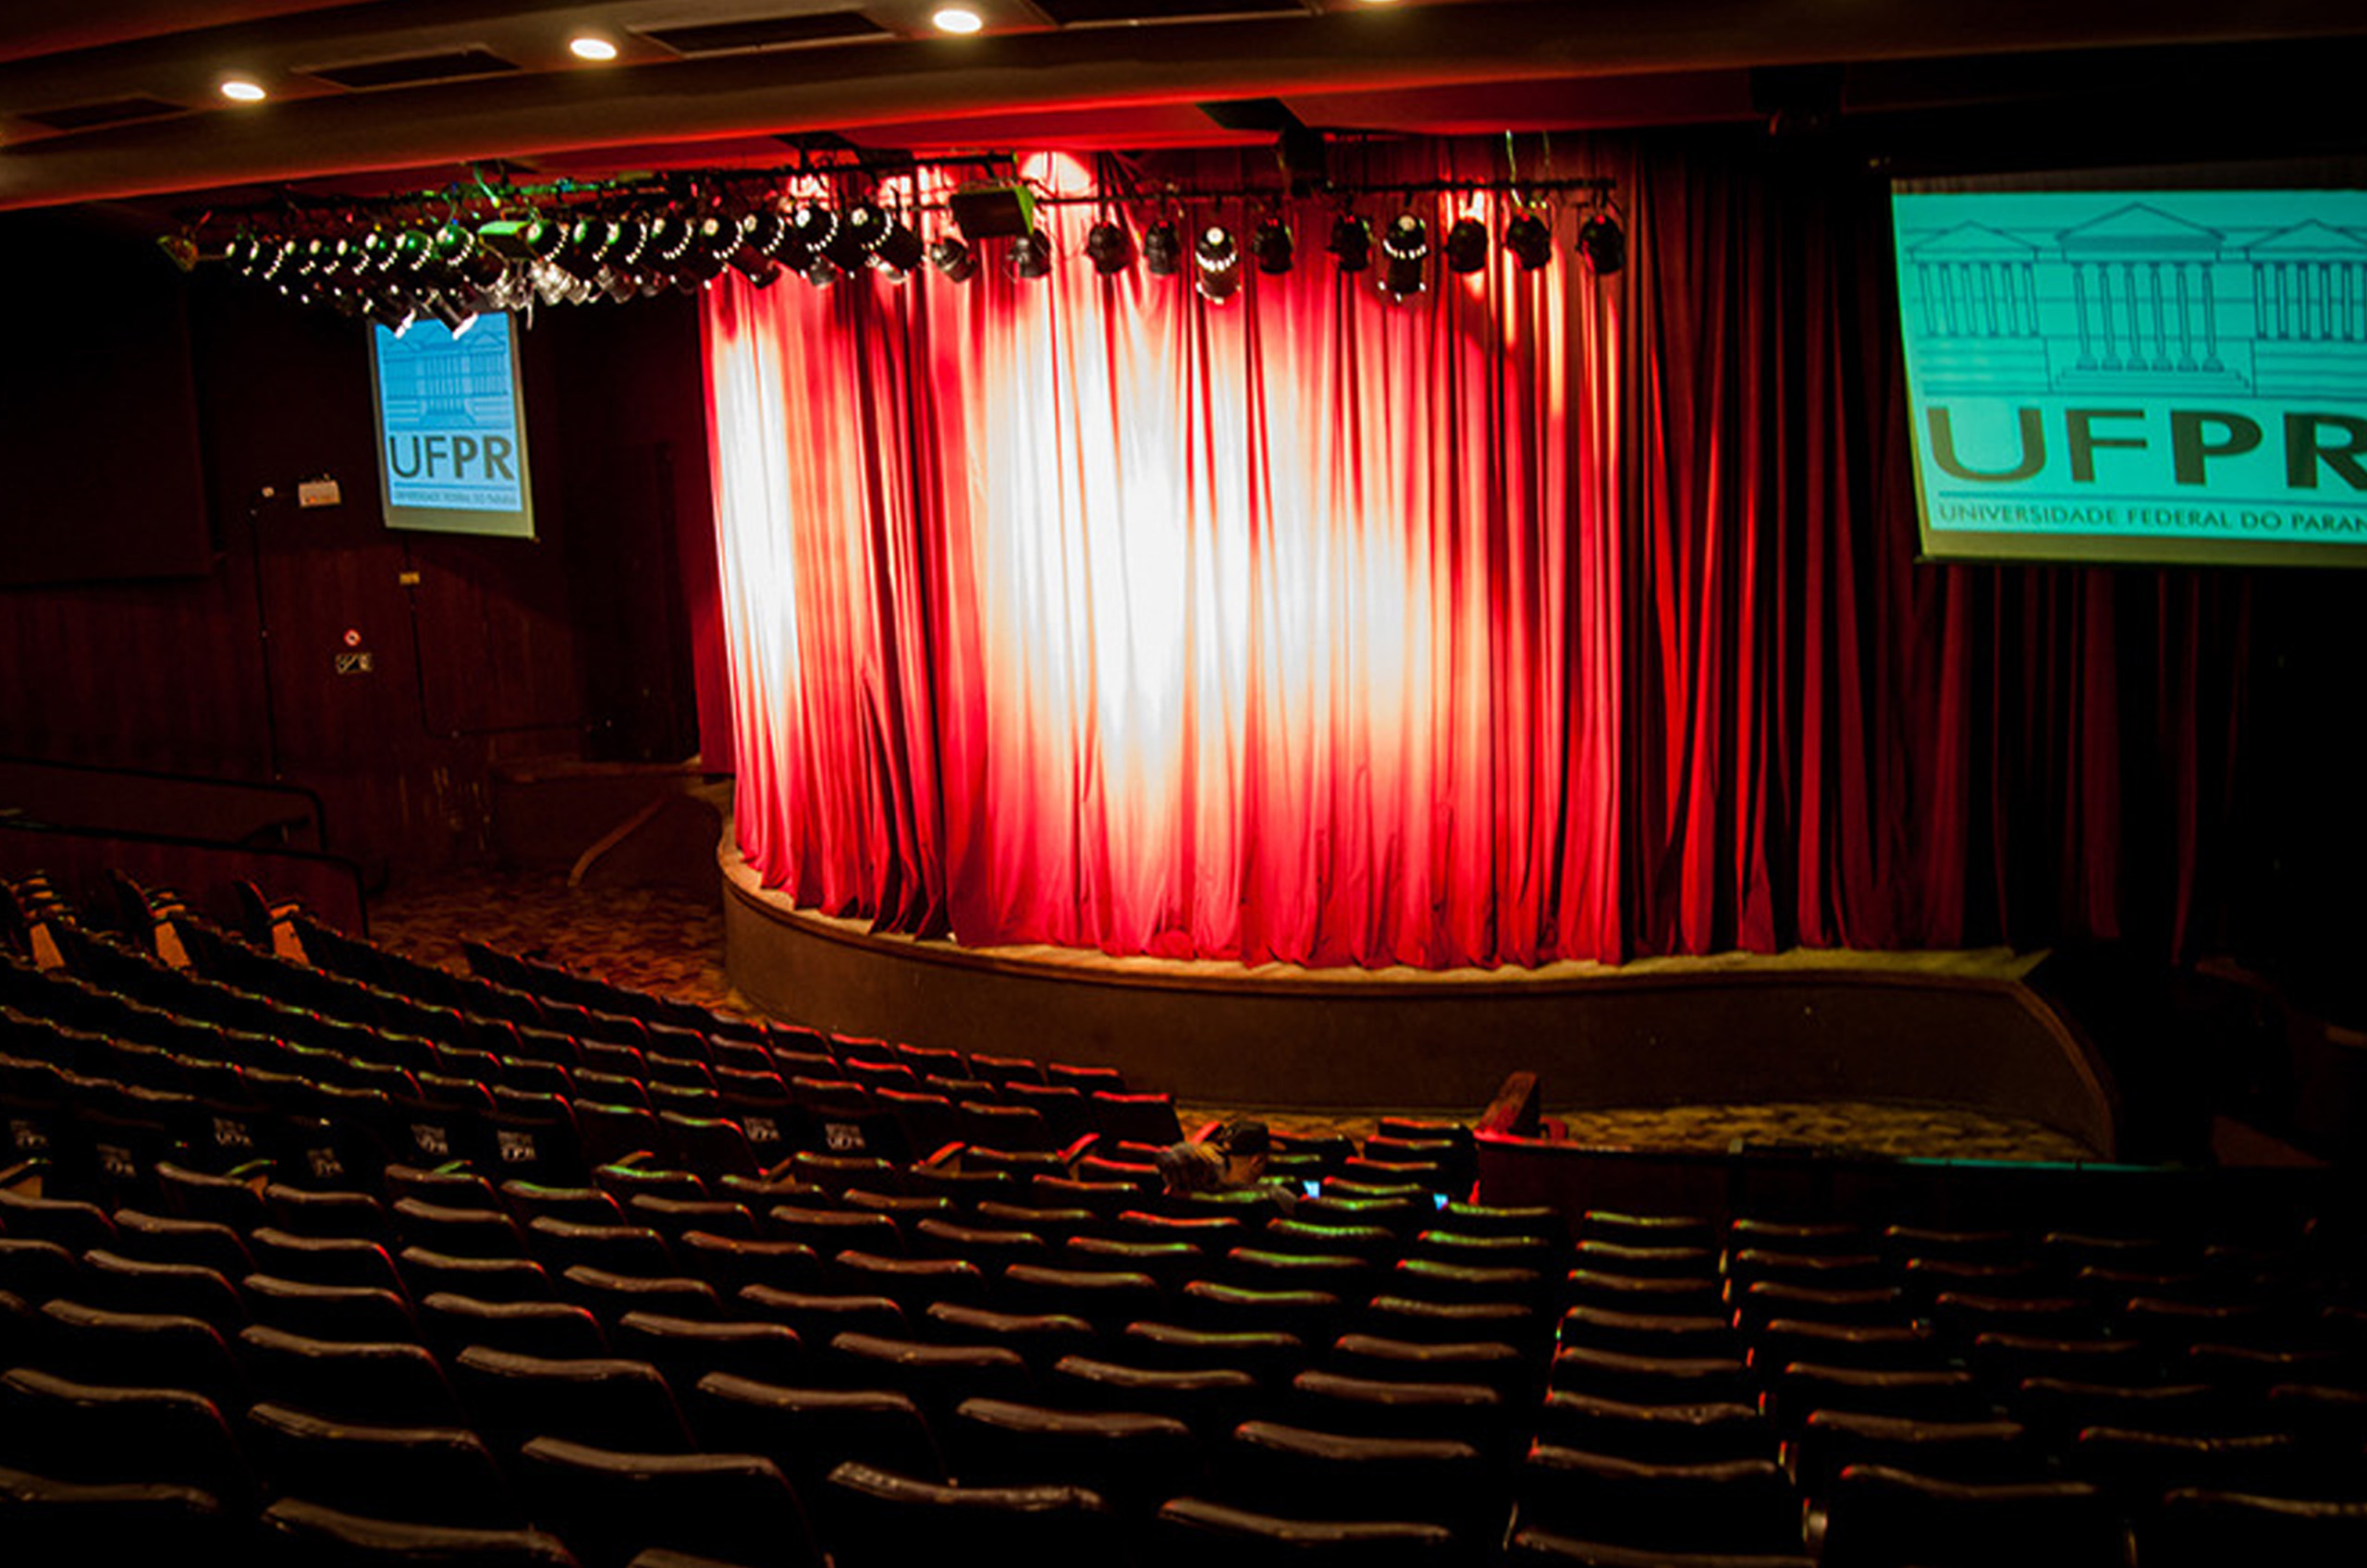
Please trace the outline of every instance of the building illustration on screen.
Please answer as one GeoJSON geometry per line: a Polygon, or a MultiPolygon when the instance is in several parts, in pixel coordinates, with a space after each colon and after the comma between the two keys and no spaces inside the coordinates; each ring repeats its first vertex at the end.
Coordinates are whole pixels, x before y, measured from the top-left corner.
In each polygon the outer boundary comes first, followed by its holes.
{"type": "Polygon", "coordinates": [[[525,477],[509,322],[506,316],[487,314],[457,337],[436,322],[417,322],[399,337],[381,326],[374,329],[382,472],[396,521],[432,527],[422,513],[521,514],[526,512],[525,477]]]}
{"type": "Polygon", "coordinates": [[[1919,233],[1901,225],[1901,285],[1910,350],[1922,387],[1933,394],[2042,387],[2066,394],[2116,392],[2358,399],[2367,391],[2367,234],[2314,218],[2250,227],[2181,214],[2177,192],[2155,200],[2114,196],[2108,211],[2045,227],[1963,221],[1919,233]]]}

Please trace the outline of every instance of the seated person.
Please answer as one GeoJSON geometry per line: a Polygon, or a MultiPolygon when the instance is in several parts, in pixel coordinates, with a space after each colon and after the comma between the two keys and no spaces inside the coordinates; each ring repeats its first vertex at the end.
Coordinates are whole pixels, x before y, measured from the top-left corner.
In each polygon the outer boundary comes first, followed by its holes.
{"type": "Polygon", "coordinates": [[[1240,1120],[1223,1122],[1203,1141],[1180,1143],[1159,1150],[1155,1159],[1167,1194],[1259,1189],[1287,1207],[1297,1193],[1288,1182],[1267,1182],[1265,1173],[1271,1145],[1269,1130],[1263,1121],[1240,1120]]]}

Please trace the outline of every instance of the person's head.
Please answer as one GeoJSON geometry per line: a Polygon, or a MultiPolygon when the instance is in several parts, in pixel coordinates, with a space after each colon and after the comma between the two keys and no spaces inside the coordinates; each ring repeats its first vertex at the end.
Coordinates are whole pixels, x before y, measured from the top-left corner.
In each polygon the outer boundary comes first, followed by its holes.
{"type": "Polygon", "coordinates": [[[1226,1122],[1208,1140],[1224,1157],[1224,1182],[1228,1185],[1245,1185],[1262,1179],[1270,1151],[1269,1128],[1262,1121],[1244,1120],[1226,1122]]]}

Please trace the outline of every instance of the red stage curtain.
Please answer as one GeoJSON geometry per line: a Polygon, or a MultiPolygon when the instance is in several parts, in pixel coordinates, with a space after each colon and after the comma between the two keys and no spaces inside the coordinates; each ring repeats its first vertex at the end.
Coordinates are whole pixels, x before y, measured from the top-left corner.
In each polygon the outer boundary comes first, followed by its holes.
{"type": "MultiPolygon", "coordinates": [[[[2225,791],[2243,629],[2239,577],[1916,565],[1880,193],[1844,178],[1765,166],[1748,145],[1708,137],[1594,146],[1588,165],[1618,178],[1634,264],[1599,283],[1565,250],[1536,274],[1502,256],[1394,305],[1318,253],[1329,210],[1294,207],[1300,265],[1211,305],[1183,277],[1098,276],[1081,255],[1091,205],[1041,209],[1058,254],[1049,278],[1011,279],[992,245],[975,281],[717,283],[704,312],[743,851],[799,902],[901,932],[1184,957],[1433,968],[1809,944],[1907,948],[2137,932],[2188,940],[2225,791]]],[[[1457,195],[1424,210],[1435,247],[1464,207],[1500,232],[1502,201],[1457,195]]],[[[1490,172],[1484,146],[1398,172],[1404,178],[1490,172]]],[[[1048,159],[1032,171],[1051,190],[1085,190],[1085,170],[1048,159]]],[[[1262,212],[1197,211],[1247,234],[1262,212]]]]}

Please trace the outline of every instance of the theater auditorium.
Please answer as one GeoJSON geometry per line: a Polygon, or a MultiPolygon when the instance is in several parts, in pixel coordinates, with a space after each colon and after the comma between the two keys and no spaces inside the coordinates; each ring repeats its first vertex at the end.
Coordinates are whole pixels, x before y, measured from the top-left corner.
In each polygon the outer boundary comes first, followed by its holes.
{"type": "Polygon", "coordinates": [[[1658,1568],[2179,1568],[2367,1562],[2367,816],[2357,806],[2367,523],[2367,20],[2356,6],[1637,0],[11,0],[0,35],[0,1563],[893,1568],[923,1562],[1658,1568]]]}

